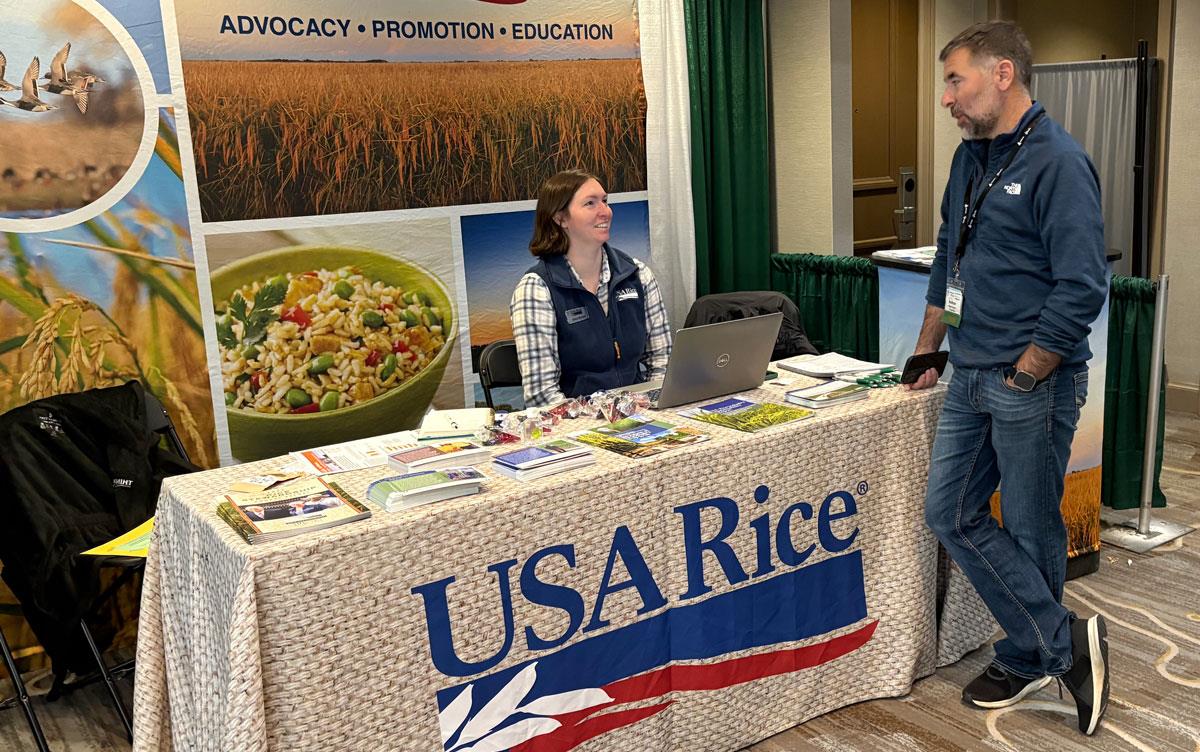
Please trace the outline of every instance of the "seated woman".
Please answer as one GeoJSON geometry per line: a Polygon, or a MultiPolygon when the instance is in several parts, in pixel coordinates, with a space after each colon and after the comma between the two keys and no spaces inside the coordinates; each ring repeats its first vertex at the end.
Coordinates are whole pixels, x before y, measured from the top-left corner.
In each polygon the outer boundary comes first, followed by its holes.
{"type": "Polygon", "coordinates": [[[539,261],[522,277],[512,296],[510,308],[526,406],[541,406],[603,390],[609,390],[663,377],[671,351],[671,333],[661,293],[652,272],[644,264],[608,244],[612,214],[605,191],[596,178],[581,171],[563,171],[550,178],[540,187],[530,251],[539,261]]]}

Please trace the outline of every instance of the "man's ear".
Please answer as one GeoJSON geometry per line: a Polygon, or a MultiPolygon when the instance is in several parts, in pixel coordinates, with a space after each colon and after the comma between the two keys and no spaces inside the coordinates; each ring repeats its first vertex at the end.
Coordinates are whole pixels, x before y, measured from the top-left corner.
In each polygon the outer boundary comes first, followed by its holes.
{"type": "Polygon", "coordinates": [[[1007,59],[1002,59],[995,64],[993,70],[993,74],[997,88],[1001,91],[1007,91],[1015,84],[1015,67],[1012,61],[1007,59]]]}

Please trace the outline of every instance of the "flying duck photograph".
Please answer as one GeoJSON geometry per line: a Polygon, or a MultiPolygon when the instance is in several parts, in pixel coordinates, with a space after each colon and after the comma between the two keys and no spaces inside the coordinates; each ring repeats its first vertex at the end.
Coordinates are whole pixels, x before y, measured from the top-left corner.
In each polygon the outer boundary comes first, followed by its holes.
{"type": "Polygon", "coordinates": [[[128,52],[99,18],[72,0],[52,0],[48,3],[8,4],[0,38],[0,172],[9,178],[0,182],[0,219],[33,219],[57,216],[84,207],[109,192],[126,175],[138,152],[147,120],[141,84],[128,52]],[[27,148],[27,144],[43,144],[44,148],[27,148]]]}

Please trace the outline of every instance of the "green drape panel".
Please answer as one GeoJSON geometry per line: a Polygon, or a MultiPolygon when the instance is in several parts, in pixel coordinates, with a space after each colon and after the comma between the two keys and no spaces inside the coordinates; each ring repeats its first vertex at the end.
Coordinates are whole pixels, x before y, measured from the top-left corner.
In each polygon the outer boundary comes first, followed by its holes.
{"type": "Polygon", "coordinates": [[[813,345],[822,353],[834,351],[850,356],[877,362],[879,355],[879,325],[878,276],[876,268],[868,259],[810,254],[773,254],[770,258],[772,273],[772,289],[788,295],[798,306],[806,333],[813,345]]]}
{"type": "MultiPolygon", "coordinates": [[[[1101,500],[1103,504],[1119,510],[1140,506],[1147,403],[1149,393],[1156,287],[1148,278],[1113,276],[1111,287],[1106,378],[1101,500]]],[[[1152,504],[1156,507],[1166,506],[1166,501],[1159,485],[1165,427],[1165,374],[1160,389],[1152,504]]]]}
{"type": "Polygon", "coordinates": [[[762,0],[684,0],[689,76],[693,194],[697,271],[697,295],[769,288],[770,222],[769,158],[762,0]]]}

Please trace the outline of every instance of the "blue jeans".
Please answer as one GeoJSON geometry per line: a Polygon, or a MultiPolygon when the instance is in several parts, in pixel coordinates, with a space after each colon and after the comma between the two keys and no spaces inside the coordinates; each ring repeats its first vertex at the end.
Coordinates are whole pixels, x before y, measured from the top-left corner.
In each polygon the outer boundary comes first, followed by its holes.
{"type": "Polygon", "coordinates": [[[1067,559],[1066,529],[1060,507],[1071,443],[1087,391],[1087,366],[1062,366],[1026,394],[1006,385],[1004,369],[955,369],[937,429],[926,499],[926,522],[967,576],[1007,635],[995,644],[996,663],[1011,673],[1028,678],[1064,674],[1072,665],[1069,613],[1061,604],[1067,559]],[[991,516],[989,501],[998,484],[1001,491],[1002,528],[991,516]]]}

